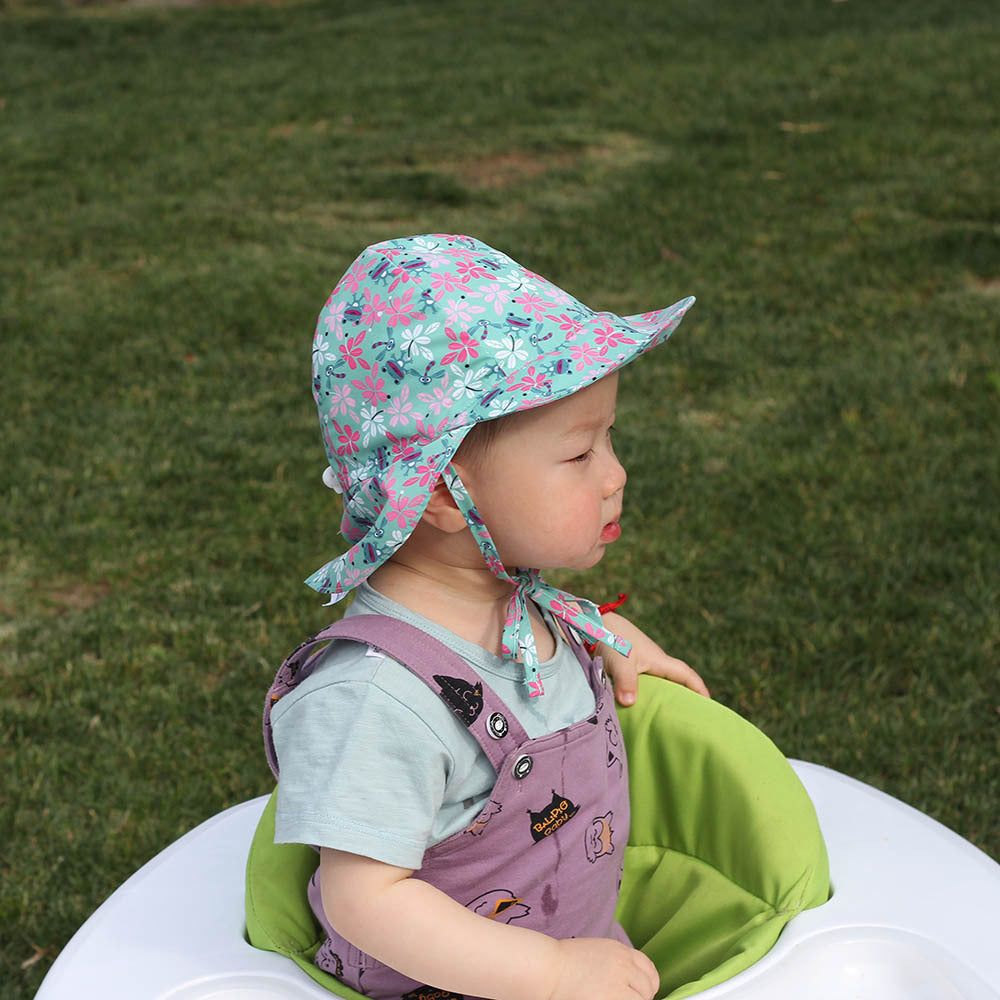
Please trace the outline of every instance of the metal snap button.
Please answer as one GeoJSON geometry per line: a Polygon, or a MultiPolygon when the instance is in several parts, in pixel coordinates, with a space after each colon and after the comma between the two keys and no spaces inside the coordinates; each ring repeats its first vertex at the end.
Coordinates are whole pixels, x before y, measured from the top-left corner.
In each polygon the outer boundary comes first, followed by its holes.
{"type": "Polygon", "coordinates": [[[501,712],[494,712],[489,717],[487,724],[487,731],[490,737],[498,740],[503,738],[507,734],[509,727],[506,717],[501,712]]]}
{"type": "Polygon", "coordinates": [[[533,761],[531,757],[527,755],[521,755],[514,763],[512,770],[513,777],[519,780],[525,778],[531,772],[533,765],[533,761]]]}

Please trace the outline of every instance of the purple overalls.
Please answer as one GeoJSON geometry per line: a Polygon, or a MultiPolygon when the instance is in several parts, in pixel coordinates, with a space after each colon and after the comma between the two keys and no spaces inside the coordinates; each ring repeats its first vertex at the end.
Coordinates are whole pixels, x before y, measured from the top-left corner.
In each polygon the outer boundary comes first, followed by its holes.
{"type": "MultiPolygon", "coordinates": [[[[276,778],[278,771],[270,725],[270,707],[310,673],[330,640],[345,639],[366,643],[402,663],[439,695],[465,724],[499,775],[490,797],[474,823],[425,851],[422,868],[413,874],[484,917],[534,929],[555,937],[612,937],[627,943],[627,936],[614,919],[629,828],[628,780],[624,746],[610,689],[605,683],[600,660],[592,660],[574,639],[570,643],[589,679],[596,701],[596,714],[567,728],[530,740],[512,712],[457,653],[414,626],[388,616],[356,615],[333,624],[303,644],[283,663],[268,694],[264,715],[265,749],[276,778]]],[[[309,902],[327,937],[314,959],[318,966],[358,992],[379,1000],[446,1000],[454,995],[405,977],[354,947],[329,926],[322,908],[317,873],[308,886],[309,902]]]]}

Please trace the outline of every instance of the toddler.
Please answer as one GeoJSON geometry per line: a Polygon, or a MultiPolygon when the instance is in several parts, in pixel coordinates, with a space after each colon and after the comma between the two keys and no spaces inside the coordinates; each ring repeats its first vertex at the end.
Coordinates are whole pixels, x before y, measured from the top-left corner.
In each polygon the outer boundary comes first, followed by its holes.
{"type": "Polygon", "coordinates": [[[707,695],[701,679],[621,616],[547,585],[540,570],[591,568],[622,533],[624,472],[612,445],[619,368],[668,338],[694,299],[637,317],[595,312],[544,279],[472,237],[439,235],[390,240],[367,249],[342,277],[320,315],[313,346],[313,385],[328,458],[324,481],[343,496],[342,532],[351,547],[307,581],[334,602],[355,593],[344,620],[326,631],[340,637],[300,668],[301,654],[285,662],[265,711],[269,752],[279,776],[275,840],[318,845],[321,859],[308,895],[326,936],[315,963],[352,988],[374,998],[480,997],[516,1000],[649,999],[658,991],[657,971],[614,920],[628,830],[627,764],[607,675],[620,704],[632,704],[640,671],[668,677],[707,695]]]}

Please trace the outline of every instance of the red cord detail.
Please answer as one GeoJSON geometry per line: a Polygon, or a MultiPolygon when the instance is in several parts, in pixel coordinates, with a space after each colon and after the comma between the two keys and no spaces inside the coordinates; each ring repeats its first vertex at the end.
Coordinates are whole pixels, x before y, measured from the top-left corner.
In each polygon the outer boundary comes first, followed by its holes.
{"type": "Polygon", "coordinates": [[[628,598],[627,594],[623,593],[619,593],[617,600],[599,605],[598,609],[600,614],[616,610],[624,604],[628,598]]]}
{"type": "MultiPolygon", "coordinates": [[[[618,597],[615,601],[604,603],[598,606],[599,614],[603,614],[610,611],[615,611],[625,603],[627,599],[627,594],[623,593],[619,593],[618,597]]],[[[585,648],[589,655],[593,657],[597,646],[597,641],[585,644],[585,648]]]]}

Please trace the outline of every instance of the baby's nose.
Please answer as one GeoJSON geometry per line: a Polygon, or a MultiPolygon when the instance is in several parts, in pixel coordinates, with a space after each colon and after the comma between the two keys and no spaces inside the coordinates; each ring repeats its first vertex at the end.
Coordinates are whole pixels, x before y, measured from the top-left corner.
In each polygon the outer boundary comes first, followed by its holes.
{"type": "Polygon", "coordinates": [[[610,496],[624,489],[627,479],[627,474],[625,469],[615,456],[611,455],[611,463],[606,481],[606,495],[610,496]]]}

